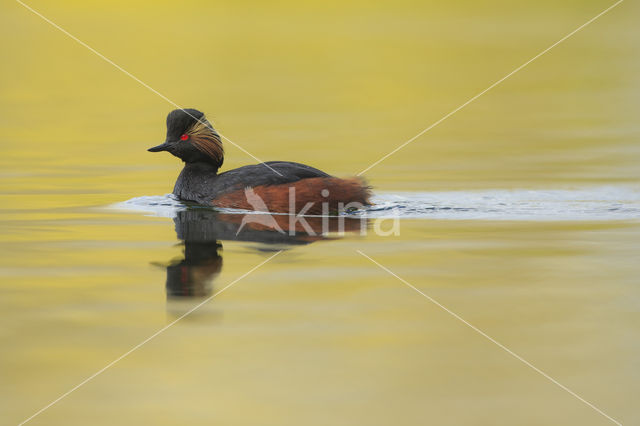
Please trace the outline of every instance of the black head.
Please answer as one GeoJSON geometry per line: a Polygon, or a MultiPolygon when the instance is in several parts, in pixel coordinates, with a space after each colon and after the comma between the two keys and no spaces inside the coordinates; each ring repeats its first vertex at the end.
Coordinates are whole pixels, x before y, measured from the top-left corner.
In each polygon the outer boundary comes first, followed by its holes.
{"type": "Polygon", "coordinates": [[[188,163],[205,162],[219,167],[223,164],[224,153],[220,136],[208,121],[203,113],[194,109],[179,109],[169,112],[166,121],[167,131],[165,143],[147,150],[153,152],[166,151],[188,163]]]}

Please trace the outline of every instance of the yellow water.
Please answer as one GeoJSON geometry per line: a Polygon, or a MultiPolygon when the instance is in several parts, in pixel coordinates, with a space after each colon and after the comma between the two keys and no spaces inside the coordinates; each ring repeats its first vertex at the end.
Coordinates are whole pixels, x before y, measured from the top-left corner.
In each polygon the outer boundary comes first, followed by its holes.
{"type": "MultiPolygon", "coordinates": [[[[613,424],[609,420],[357,253],[367,254],[624,425],[640,423],[638,321],[640,228],[637,221],[451,221],[404,219],[399,236],[352,236],[290,248],[143,346],[32,419],[31,424],[410,425],[613,424]]],[[[354,175],[609,6],[613,1],[365,2],[274,2],[50,2],[35,0],[27,3],[179,105],[203,109],[224,134],[260,159],[300,160],[339,176],[354,175]]],[[[8,0],[0,5],[0,275],[0,412],[3,425],[23,421],[203,300],[199,298],[166,299],[164,266],[182,255],[172,219],[103,208],[134,197],[169,193],[181,165],[174,157],[144,151],[164,139],[164,117],[173,106],[18,4],[8,0]]],[[[638,184],[639,7],[628,0],[365,174],[378,192],[510,188],[565,188],[594,186],[638,184]]],[[[258,243],[222,241],[223,266],[212,288],[218,291],[273,254],[258,243]]],[[[256,161],[227,142],[225,169],[256,161]]]]}

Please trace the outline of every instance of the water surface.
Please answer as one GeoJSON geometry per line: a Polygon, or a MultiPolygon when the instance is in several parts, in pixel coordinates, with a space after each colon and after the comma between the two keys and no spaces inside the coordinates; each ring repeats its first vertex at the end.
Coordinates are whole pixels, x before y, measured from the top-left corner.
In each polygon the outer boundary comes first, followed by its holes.
{"type": "MultiPolygon", "coordinates": [[[[145,151],[164,139],[164,118],[172,106],[15,3],[5,1],[1,8],[0,129],[0,411],[3,425],[19,423],[276,252],[282,253],[32,420],[30,424],[65,425],[103,424],[444,425],[605,425],[611,422],[489,341],[356,252],[360,250],[624,424],[638,424],[640,267],[638,108],[638,4],[627,1],[365,174],[376,193],[376,207],[348,218],[355,224],[367,219],[370,232],[289,237],[249,228],[236,235],[241,215],[182,207],[167,198],[181,166],[175,158],[145,151]],[[370,231],[379,218],[400,217],[400,235],[383,236],[370,231]]],[[[33,2],[28,3],[180,105],[203,109],[222,133],[261,159],[305,162],[338,176],[354,175],[610,5],[603,1],[317,3],[159,2],[33,2]]],[[[230,144],[226,144],[225,170],[256,161],[230,144]]]]}

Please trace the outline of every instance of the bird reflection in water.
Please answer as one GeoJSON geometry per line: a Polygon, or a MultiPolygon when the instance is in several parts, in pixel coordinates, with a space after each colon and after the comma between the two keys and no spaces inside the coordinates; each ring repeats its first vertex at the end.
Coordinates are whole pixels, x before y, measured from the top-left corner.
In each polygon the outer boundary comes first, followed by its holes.
{"type": "Polygon", "coordinates": [[[240,241],[260,243],[258,251],[275,251],[292,248],[298,245],[304,245],[317,241],[335,238],[347,233],[365,233],[367,226],[366,218],[355,218],[344,216],[295,218],[288,215],[224,214],[205,208],[191,208],[177,213],[174,219],[177,238],[182,241],[184,256],[169,263],[166,267],[166,290],[168,299],[179,299],[210,296],[213,292],[213,283],[222,270],[223,262],[221,241],[240,241]]]}

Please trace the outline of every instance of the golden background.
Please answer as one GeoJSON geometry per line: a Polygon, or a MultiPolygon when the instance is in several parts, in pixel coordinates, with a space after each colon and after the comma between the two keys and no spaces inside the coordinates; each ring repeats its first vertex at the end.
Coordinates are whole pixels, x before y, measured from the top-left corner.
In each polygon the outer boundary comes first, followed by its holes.
{"type": "MultiPolygon", "coordinates": [[[[282,255],[37,417],[29,424],[418,425],[608,424],[608,420],[442,311],[354,252],[361,249],[624,424],[640,422],[638,374],[639,230],[636,222],[460,222],[404,219],[400,237],[353,237],[295,248],[282,255]]],[[[354,175],[612,4],[608,1],[296,2],[33,1],[29,5],[181,106],[202,109],[223,134],[263,160],[289,160],[307,163],[338,176],[354,175]]],[[[0,4],[0,252],[1,296],[0,408],[3,425],[19,423],[184,312],[196,302],[168,303],[163,289],[165,271],[149,264],[181,255],[171,219],[108,211],[102,207],[138,196],[170,193],[180,166],[174,157],[145,151],[164,140],[164,118],[172,106],[20,5],[8,0],[0,4]]],[[[638,183],[639,5],[626,1],[365,174],[377,192],[497,188],[557,188],[638,183]]],[[[224,286],[267,257],[250,243],[225,242],[224,269],[215,286],[224,286]]],[[[228,143],[225,169],[256,162],[228,143]]]]}

